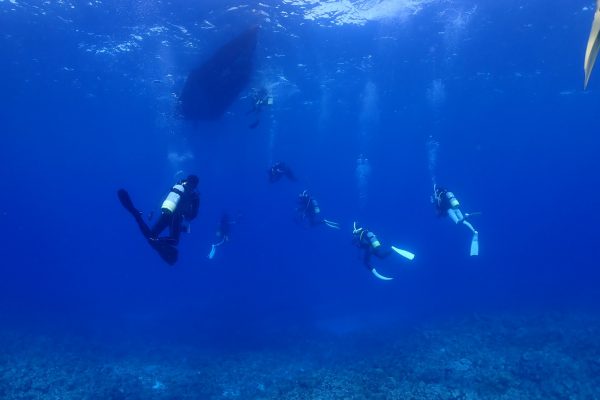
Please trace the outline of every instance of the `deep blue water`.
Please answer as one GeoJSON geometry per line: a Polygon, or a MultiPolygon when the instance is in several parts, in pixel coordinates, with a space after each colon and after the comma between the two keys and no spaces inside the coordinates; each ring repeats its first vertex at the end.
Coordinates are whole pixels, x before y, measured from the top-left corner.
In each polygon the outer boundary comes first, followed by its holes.
{"type": "Polygon", "coordinates": [[[277,335],[306,335],[320,331],[374,331],[391,324],[409,325],[435,318],[483,312],[598,308],[599,150],[596,121],[600,81],[593,74],[588,91],[583,91],[583,56],[595,5],[590,1],[352,1],[353,9],[321,15],[318,8],[341,3],[204,1],[192,2],[93,1],[89,2],[0,0],[0,194],[1,242],[0,323],[37,332],[53,330],[119,338],[141,336],[202,343],[203,347],[250,346],[277,335]],[[261,24],[252,81],[221,120],[194,125],[177,117],[176,102],[188,72],[248,25],[261,24]],[[143,211],[155,210],[181,171],[200,176],[201,208],[190,233],[182,238],[178,265],[168,268],[144,241],[134,223],[117,201],[116,190],[125,186],[143,211]],[[481,255],[469,258],[469,232],[437,217],[429,201],[431,141],[436,141],[435,179],[455,192],[467,211],[483,212],[472,220],[480,233],[481,255]],[[376,262],[377,269],[396,278],[391,282],[380,282],[363,267],[350,241],[354,219],[373,229],[385,243],[413,250],[418,256],[410,263],[392,258],[376,262]],[[305,188],[314,193],[326,217],[341,223],[342,231],[301,228],[293,222],[296,195],[305,188]],[[230,239],[211,261],[206,259],[223,211],[241,215],[230,239]],[[268,87],[275,103],[263,112],[258,129],[247,129],[251,90],[268,87]],[[268,184],[265,170],[276,159],[291,165],[301,181],[268,184]],[[371,161],[365,200],[361,200],[355,168],[360,153],[371,161]]]}

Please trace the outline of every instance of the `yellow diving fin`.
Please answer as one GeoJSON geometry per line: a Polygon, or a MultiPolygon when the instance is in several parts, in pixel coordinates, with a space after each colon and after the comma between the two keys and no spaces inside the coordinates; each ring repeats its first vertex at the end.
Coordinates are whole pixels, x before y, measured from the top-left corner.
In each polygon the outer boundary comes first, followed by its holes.
{"type": "Polygon", "coordinates": [[[600,40],[599,36],[600,32],[600,0],[596,0],[596,9],[588,42],[586,50],[584,66],[585,76],[584,89],[587,87],[590,76],[600,48],[600,40]]]}

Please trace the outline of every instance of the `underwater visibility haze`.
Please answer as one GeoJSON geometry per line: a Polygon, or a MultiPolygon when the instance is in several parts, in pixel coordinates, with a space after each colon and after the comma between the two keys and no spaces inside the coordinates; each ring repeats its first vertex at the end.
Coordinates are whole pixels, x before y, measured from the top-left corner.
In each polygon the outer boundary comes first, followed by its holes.
{"type": "Polygon", "coordinates": [[[0,0],[0,225],[0,399],[600,399],[599,151],[600,143],[596,118],[600,99],[600,77],[591,72],[598,50],[598,6],[591,0],[543,2],[539,0],[329,0],[234,1],[0,0]]]}

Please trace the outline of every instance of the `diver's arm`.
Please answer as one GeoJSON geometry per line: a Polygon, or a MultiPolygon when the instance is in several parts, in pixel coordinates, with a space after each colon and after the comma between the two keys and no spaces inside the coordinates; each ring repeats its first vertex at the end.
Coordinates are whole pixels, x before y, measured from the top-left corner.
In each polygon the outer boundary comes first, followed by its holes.
{"type": "Polygon", "coordinates": [[[436,203],[435,207],[436,213],[438,217],[442,217],[444,216],[444,212],[442,208],[438,205],[436,203]]]}
{"type": "Polygon", "coordinates": [[[191,220],[195,219],[197,216],[199,209],[200,201],[200,197],[198,193],[195,192],[191,194],[189,210],[186,214],[186,219],[191,220]]]}

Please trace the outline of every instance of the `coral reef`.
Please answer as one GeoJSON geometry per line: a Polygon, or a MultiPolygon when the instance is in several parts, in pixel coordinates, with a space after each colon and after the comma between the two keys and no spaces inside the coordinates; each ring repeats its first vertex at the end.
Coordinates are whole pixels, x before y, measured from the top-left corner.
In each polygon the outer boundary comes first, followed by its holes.
{"type": "Polygon", "coordinates": [[[306,340],[292,346],[233,353],[210,353],[203,349],[173,345],[145,346],[143,342],[115,345],[101,344],[79,338],[27,335],[6,330],[0,332],[0,398],[8,400],[43,399],[61,400],[182,399],[393,399],[433,400],[507,399],[599,399],[600,393],[600,318],[589,314],[566,314],[486,316],[478,316],[420,327],[407,332],[402,330],[352,335],[306,340]]]}

